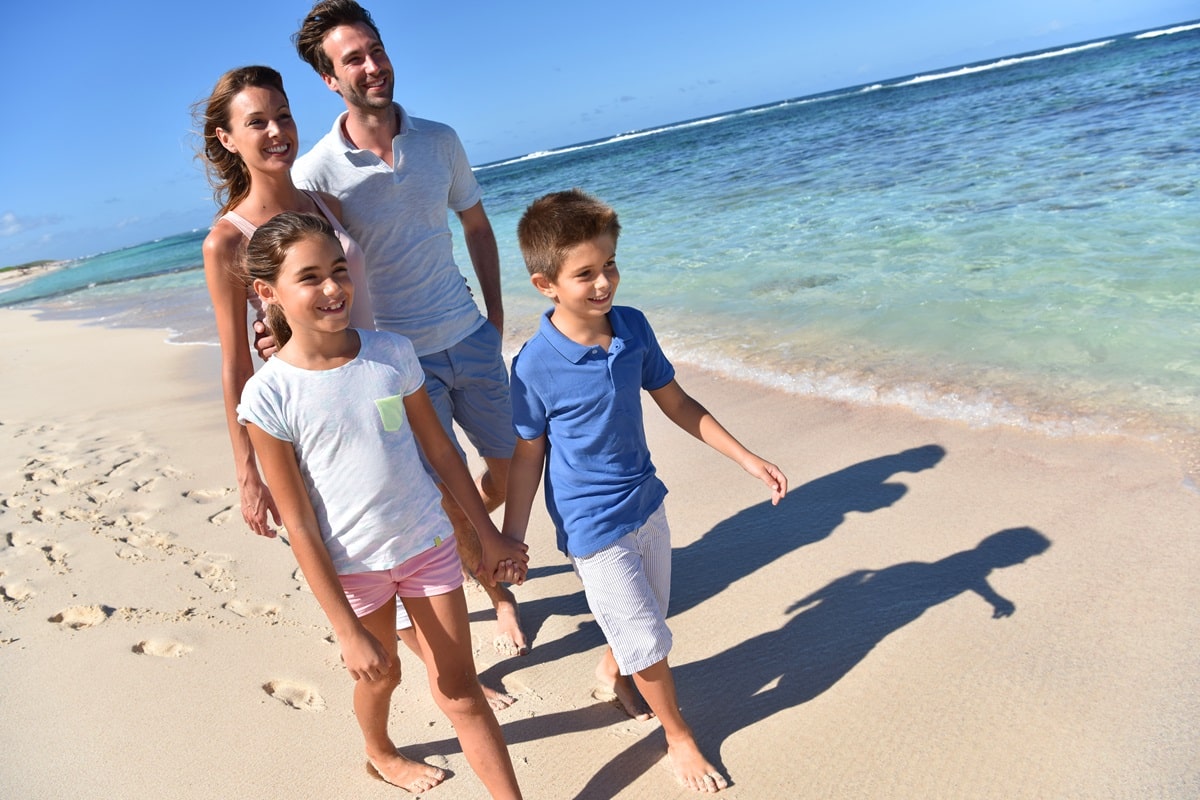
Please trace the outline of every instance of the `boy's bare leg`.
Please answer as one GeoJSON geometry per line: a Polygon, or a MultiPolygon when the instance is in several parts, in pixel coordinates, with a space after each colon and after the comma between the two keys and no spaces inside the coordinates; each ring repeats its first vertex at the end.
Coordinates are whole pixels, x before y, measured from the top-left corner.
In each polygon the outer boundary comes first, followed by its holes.
{"type": "MultiPolygon", "coordinates": [[[[481,582],[495,609],[498,634],[494,643],[497,650],[502,653],[524,655],[529,652],[528,641],[521,627],[518,605],[515,597],[509,588],[503,585],[489,586],[481,582]]],[[[478,563],[482,555],[476,532],[464,514],[443,486],[439,484],[443,497],[442,505],[453,526],[457,547],[467,573],[478,563]]],[[[510,459],[484,458],[487,467],[476,483],[486,509],[490,513],[504,504],[508,470],[510,459]]]]}
{"type": "Polygon", "coordinates": [[[654,715],[629,676],[621,675],[611,649],[606,645],[601,659],[595,670],[596,676],[602,690],[613,697],[603,697],[599,694],[593,693],[598,699],[614,699],[626,714],[635,720],[644,721],[651,719],[654,715]]]}
{"type": "Polygon", "coordinates": [[[405,758],[398,751],[388,732],[388,722],[392,695],[400,680],[400,664],[395,645],[395,603],[389,602],[379,609],[360,619],[364,626],[386,648],[391,648],[392,665],[387,675],[377,680],[361,679],[355,682],[353,697],[354,710],[364,737],[369,771],[379,779],[414,793],[427,791],[443,781],[446,775],[441,769],[405,758]]]}
{"type": "MultiPolygon", "coordinates": [[[[516,698],[506,693],[490,688],[481,681],[480,684],[485,698],[493,711],[502,711],[516,702],[516,698]]],[[[398,638],[425,664],[425,659],[420,646],[419,640],[413,628],[409,627],[396,631],[398,638]]]]}
{"type": "Polygon", "coordinates": [[[667,742],[668,758],[678,781],[685,787],[700,792],[711,793],[720,791],[728,785],[727,781],[703,755],[696,744],[692,731],[683,718],[678,707],[674,682],[667,660],[666,659],[634,674],[634,681],[662,725],[667,742]]]}

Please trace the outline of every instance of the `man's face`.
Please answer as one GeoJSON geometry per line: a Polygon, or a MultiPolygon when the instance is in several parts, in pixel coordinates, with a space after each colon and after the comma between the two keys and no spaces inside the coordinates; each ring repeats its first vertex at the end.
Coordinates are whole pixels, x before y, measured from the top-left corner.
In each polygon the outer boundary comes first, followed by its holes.
{"type": "Polygon", "coordinates": [[[339,93],[349,108],[375,109],[390,108],[393,100],[394,78],[391,63],[382,44],[367,25],[358,24],[337,26],[327,34],[323,42],[323,47],[333,66],[334,74],[323,76],[329,88],[339,93]]]}

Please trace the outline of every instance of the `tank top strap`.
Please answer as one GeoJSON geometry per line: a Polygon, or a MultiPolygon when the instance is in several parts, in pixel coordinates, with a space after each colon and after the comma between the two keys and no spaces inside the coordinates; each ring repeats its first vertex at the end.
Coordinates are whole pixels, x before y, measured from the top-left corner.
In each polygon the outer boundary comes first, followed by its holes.
{"type": "Polygon", "coordinates": [[[223,215],[222,219],[227,220],[240,230],[247,239],[251,238],[257,227],[236,212],[230,211],[223,215]]]}
{"type": "Polygon", "coordinates": [[[311,191],[305,190],[305,192],[318,208],[336,232],[345,235],[345,231],[340,222],[321,198],[318,193],[311,191]]]}

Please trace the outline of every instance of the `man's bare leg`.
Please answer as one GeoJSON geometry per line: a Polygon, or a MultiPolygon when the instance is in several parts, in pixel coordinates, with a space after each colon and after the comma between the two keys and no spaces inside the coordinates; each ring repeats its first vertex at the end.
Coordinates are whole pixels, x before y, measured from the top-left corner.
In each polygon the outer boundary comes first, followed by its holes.
{"type": "MultiPolygon", "coordinates": [[[[518,605],[515,597],[509,588],[501,585],[493,586],[480,582],[493,604],[497,617],[497,635],[493,644],[497,651],[506,654],[526,655],[529,651],[527,639],[521,628],[518,605]]],[[[475,530],[443,485],[439,484],[443,496],[442,505],[453,526],[458,550],[467,574],[480,562],[482,554],[475,530]]],[[[476,483],[485,507],[490,514],[505,502],[507,478],[510,458],[485,458],[486,468],[476,483]]]]}

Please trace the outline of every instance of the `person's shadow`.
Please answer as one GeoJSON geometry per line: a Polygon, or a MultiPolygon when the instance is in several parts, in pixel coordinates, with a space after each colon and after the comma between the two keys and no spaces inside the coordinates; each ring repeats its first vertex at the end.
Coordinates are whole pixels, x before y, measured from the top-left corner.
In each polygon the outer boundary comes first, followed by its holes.
{"type": "MultiPolygon", "coordinates": [[[[786,709],[808,702],[834,685],[869,654],[885,637],[919,618],[927,610],[970,590],[991,605],[994,620],[1013,615],[1015,603],[999,595],[986,580],[993,570],[1017,565],[1048,550],[1051,541],[1032,527],[1005,529],[989,536],[972,549],[959,552],[933,563],[907,562],[876,570],[863,569],[846,575],[792,604],[787,611],[795,614],[781,629],[758,635],[712,657],[673,668],[680,704],[703,752],[720,767],[720,747],[730,735],[786,709]]],[[[659,732],[640,740],[607,764],[590,780],[580,798],[610,797],[657,761],[666,747],[659,732]]]]}
{"type": "MultiPolygon", "coordinates": [[[[947,452],[939,445],[929,444],[854,464],[794,488],[777,507],[766,501],[744,510],[714,526],[698,540],[686,546],[672,549],[672,574],[687,578],[673,580],[668,616],[684,612],[713,597],[737,581],[793,551],[828,537],[851,512],[871,512],[892,505],[908,491],[903,483],[890,481],[896,473],[924,471],[937,465],[947,452]]],[[[548,644],[536,646],[513,667],[548,662],[569,654],[581,652],[603,643],[603,635],[590,617],[581,587],[576,593],[521,602],[522,623],[530,642],[550,615],[584,616],[579,630],[548,644]]],[[[572,569],[568,566],[530,568],[528,580],[572,569]]],[[[507,670],[505,661],[487,670],[489,679],[495,681],[507,670]]]]}

